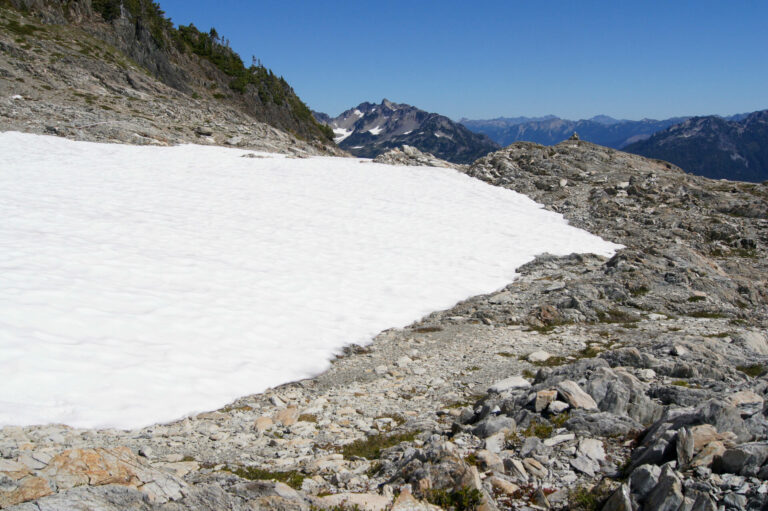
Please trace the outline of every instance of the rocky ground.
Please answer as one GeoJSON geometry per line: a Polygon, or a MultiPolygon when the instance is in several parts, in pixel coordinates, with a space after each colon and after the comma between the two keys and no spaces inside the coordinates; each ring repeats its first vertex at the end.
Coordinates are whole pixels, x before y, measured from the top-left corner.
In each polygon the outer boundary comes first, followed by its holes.
{"type": "MultiPolygon", "coordinates": [[[[134,431],[72,429],[65,426],[7,427],[0,430],[0,507],[16,510],[337,509],[541,509],[674,510],[761,509],[768,504],[768,431],[765,370],[768,359],[766,269],[768,190],[767,185],[712,181],[687,175],[670,165],[571,139],[551,148],[521,142],[458,169],[480,179],[525,193],[583,228],[626,247],[608,261],[591,255],[543,256],[520,269],[520,278],[498,292],[469,299],[448,310],[436,312],[407,328],[382,332],[369,347],[350,346],[325,374],[237,400],[224,409],[134,431]]],[[[407,149],[381,157],[401,164],[428,161],[433,157],[407,149]]]]}

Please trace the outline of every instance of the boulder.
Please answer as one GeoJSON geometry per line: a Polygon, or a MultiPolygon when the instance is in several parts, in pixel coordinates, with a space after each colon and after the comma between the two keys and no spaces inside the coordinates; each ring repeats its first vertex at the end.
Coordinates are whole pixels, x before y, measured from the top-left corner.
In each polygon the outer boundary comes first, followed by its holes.
{"type": "Polygon", "coordinates": [[[673,469],[668,465],[663,468],[657,484],[647,497],[645,501],[644,509],[650,509],[656,511],[677,511],[683,503],[684,499],[682,491],[682,482],[673,469]]]}
{"type": "Polygon", "coordinates": [[[520,376],[513,376],[497,382],[490,386],[488,390],[490,392],[499,394],[511,390],[529,388],[532,384],[527,380],[520,376]]]}
{"type": "Polygon", "coordinates": [[[557,388],[558,392],[569,405],[574,408],[581,408],[587,410],[598,410],[597,404],[592,397],[581,389],[578,384],[571,380],[565,380],[558,383],[557,388]]]}

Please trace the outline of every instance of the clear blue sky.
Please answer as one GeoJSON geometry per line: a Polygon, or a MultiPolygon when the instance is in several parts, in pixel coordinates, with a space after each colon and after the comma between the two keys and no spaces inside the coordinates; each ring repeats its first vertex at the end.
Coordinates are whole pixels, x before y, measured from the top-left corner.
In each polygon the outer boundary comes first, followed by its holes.
{"type": "Polygon", "coordinates": [[[334,115],[363,101],[379,101],[384,97],[452,117],[484,118],[554,114],[567,118],[587,118],[599,113],[629,119],[711,114],[731,114],[768,108],[768,1],[668,0],[557,1],[545,0],[506,1],[434,0],[382,1],[364,0],[159,0],[161,6],[176,24],[194,23],[200,29],[216,28],[249,65],[253,54],[277,74],[284,76],[310,108],[334,115]]]}

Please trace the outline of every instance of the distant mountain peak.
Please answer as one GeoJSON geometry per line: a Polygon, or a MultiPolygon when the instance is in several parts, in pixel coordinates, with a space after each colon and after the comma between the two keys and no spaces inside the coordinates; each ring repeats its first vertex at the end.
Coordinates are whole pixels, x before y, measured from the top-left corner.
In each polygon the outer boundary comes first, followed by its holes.
{"type": "Polygon", "coordinates": [[[499,145],[495,143],[486,136],[474,133],[462,125],[436,113],[430,113],[407,104],[396,103],[384,98],[379,104],[364,102],[343,112],[335,118],[319,113],[314,113],[316,119],[332,128],[338,145],[356,156],[373,158],[391,149],[405,145],[413,146],[421,151],[431,153],[437,157],[455,163],[471,163],[476,159],[498,149],[499,145]]]}

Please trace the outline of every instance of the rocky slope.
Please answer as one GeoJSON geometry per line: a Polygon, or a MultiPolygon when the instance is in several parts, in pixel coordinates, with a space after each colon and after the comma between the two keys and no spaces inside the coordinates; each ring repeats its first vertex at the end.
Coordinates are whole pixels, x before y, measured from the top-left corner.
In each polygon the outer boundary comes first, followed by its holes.
{"type": "Polygon", "coordinates": [[[183,142],[224,143],[257,149],[306,154],[342,154],[285,81],[262,67],[245,68],[239,58],[219,38],[189,27],[172,28],[156,4],[144,0],[128,2],[123,9],[108,10],[114,2],[82,0],[63,3],[50,0],[6,0],[0,3],[0,126],[4,129],[56,134],[79,139],[136,143],[166,144],[183,142]]]}
{"type": "Polygon", "coordinates": [[[583,140],[620,150],[631,143],[648,138],[654,133],[685,120],[687,118],[673,118],[662,120],[645,119],[637,121],[614,119],[608,116],[600,115],[589,119],[574,121],[551,116],[540,118],[502,118],[487,120],[476,120],[462,119],[460,122],[476,133],[484,134],[503,146],[519,141],[527,141],[547,145],[554,145],[568,138],[576,131],[583,140]]]}
{"type": "Polygon", "coordinates": [[[731,121],[715,116],[693,118],[655,134],[647,140],[637,142],[627,146],[626,151],[649,157],[663,159],[674,163],[688,172],[716,179],[725,179],[758,182],[768,180],[768,110],[751,113],[742,119],[731,121]]]}
{"type": "Polygon", "coordinates": [[[393,103],[385,99],[379,105],[366,102],[344,112],[335,118],[331,118],[326,114],[314,112],[316,119],[332,128],[336,136],[335,140],[340,147],[359,157],[373,158],[393,148],[408,145],[454,163],[469,163],[500,147],[485,136],[473,133],[463,126],[435,113],[429,113],[409,105],[393,103]]]}
{"type": "MultiPolygon", "coordinates": [[[[85,508],[116,509],[354,509],[482,509],[762,509],[768,501],[767,338],[766,244],[768,240],[768,188],[761,184],[718,182],[686,174],[674,166],[573,139],[552,147],[520,142],[458,169],[494,185],[515,189],[564,214],[572,223],[626,246],[609,260],[587,255],[543,256],[520,269],[520,278],[498,292],[469,299],[446,311],[436,312],[407,328],[382,332],[369,347],[349,347],[325,374],[241,399],[221,410],[135,431],[78,430],[56,425],[0,429],[0,507],[21,511],[85,508]]],[[[379,158],[403,164],[433,159],[415,150],[395,151],[379,158]]]]}

